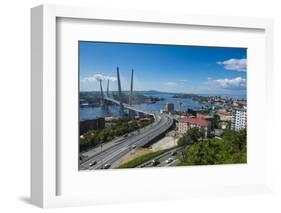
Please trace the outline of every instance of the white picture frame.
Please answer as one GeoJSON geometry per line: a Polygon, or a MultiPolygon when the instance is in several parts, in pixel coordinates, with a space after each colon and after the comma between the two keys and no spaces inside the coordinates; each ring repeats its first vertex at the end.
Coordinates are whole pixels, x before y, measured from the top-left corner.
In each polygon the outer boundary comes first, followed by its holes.
{"type": "MultiPolygon", "coordinates": [[[[58,138],[57,124],[58,110],[57,89],[60,83],[57,78],[57,28],[57,21],[61,18],[68,19],[91,20],[112,21],[138,23],[151,23],[155,25],[172,26],[194,26],[233,29],[250,29],[263,31],[264,51],[264,63],[265,69],[260,73],[266,77],[260,81],[264,81],[265,87],[261,89],[265,96],[264,102],[260,104],[269,110],[273,108],[273,102],[271,92],[273,89],[273,21],[269,19],[243,18],[237,17],[223,17],[181,14],[164,14],[150,12],[118,10],[67,6],[42,5],[31,9],[31,54],[32,58],[31,67],[31,79],[32,83],[31,94],[32,99],[31,108],[32,115],[31,120],[31,140],[31,199],[32,203],[43,208],[52,207],[87,205],[105,203],[128,202],[137,202],[147,200],[158,200],[183,198],[203,196],[226,195],[237,195],[270,192],[271,177],[269,161],[266,161],[264,166],[258,172],[263,173],[265,177],[251,185],[246,181],[233,184],[233,185],[225,183],[207,186],[203,186],[198,182],[194,182],[192,188],[188,186],[182,190],[177,187],[170,186],[164,190],[160,190],[161,183],[146,196],[143,192],[134,195],[130,186],[125,186],[126,190],[121,193],[133,193],[120,196],[117,192],[110,195],[93,196],[77,194],[60,194],[58,189],[61,182],[59,175],[61,168],[58,164],[59,155],[57,142],[58,138]],[[174,196],[164,196],[169,192],[171,194],[178,193],[174,196]]],[[[265,127],[265,148],[269,148],[270,128],[265,127]]],[[[112,175],[124,175],[128,170],[120,173],[113,171],[107,171],[106,178],[113,178],[112,175]]],[[[252,91],[260,86],[252,84],[252,91]]],[[[263,118],[262,122],[268,122],[271,118],[263,118]]],[[[140,175],[142,171],[134,171],[135,175],[140,175]]],[[[259,154],[268,156],[268,152],[265,151],[259,154]]],[[[144,173],[152,173],[152,170],[148,170],[144,173]]],[[[181,167],[181,172],[185,169],[181,167]]],[[[209,168],[205,169],[212,172],[209,168]]],[[[220,170],[216,172],[224,172],[220,170]]],[[[191,170],[196,172],[196,169],[191,170]]]]}

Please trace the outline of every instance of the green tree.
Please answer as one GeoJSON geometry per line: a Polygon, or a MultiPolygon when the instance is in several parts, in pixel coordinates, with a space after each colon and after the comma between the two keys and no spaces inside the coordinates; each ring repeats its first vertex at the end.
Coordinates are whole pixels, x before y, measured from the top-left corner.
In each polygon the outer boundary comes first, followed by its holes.
{"type": "Polygon", "coordinates": [[[180,138],[178,142],[178,145],[182,146],[183,145],[189,145],[199,141],[200,138],[204,137],[203,133],[201,132],[199,128],[192,128],[188,130],[183,136],[183,137],[180,138]]]}
{"type": "Polygon", "coordinates": [[[189,135],[190,139],[192,142],[192,143],[197,142],[198,142],[199,139],[203,137],[204,137],[203,133],[201,132],[199,128],[192,128],[190,129],[189,129],[187,134],[189,135]]]}
{"type": "Polygon", "coordinates": [[[211,129],[213,129],[218,128],[219,124],[220,118],[217,114],[214,114],[214,115],[211,122],[211,129]]]}
{"type": "Polygon", "coordinates": [[[88,149],[96,146],[102,143],[104,143],[110,141],[114,138],[125,134],[141,128],[153,122],[153,120],[147,122],[143,122],[143,123],[139,125],[136,121],[130,122],[128,121],[131,121],[127,118],[124,118],[120,119],[116,119],[109,122],[116,123],[115,127],[111,128],[106,128],[98,130],[92,130],[85,133],[84,133],[80,139],[79,143],[80,147],[80,151],[88,150],[88,149]]]}
{"type": "Polygon", "coordinates": [[[245,129],[238,132],[232,131],[230,130],[226,132],[222,139],[210,139],[197,142],[199,143],[194,143],[185,149],[184,154],[179,165],[207,165],[214,164],[247,163],[247,153],[246,138],[247,134],[245,129]]]}

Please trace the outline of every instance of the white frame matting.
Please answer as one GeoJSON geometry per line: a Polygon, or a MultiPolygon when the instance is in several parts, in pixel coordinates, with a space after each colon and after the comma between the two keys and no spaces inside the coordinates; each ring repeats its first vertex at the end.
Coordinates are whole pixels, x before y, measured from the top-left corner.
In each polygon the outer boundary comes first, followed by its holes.
{"type": "MultiPolygon", "coordinates": [[[[181,190],[168,184],[168,187],[162,190],[152,188],[151,195],[146,197],[144,193],[140,193],[135,195],[129,194],[120,196],[118,193],[107,193],[107,198],[87,195],[61,194],[59,188],[60,181],[59,173],[61,172],[58,163],[59,155],[57,143],[58,139],[58,107],[57,94],[60,82],[57,78],[57,49],[58,51],[57,43],[58,29],[57,22],[58,18],[69,19],[112,21],[139,23],[150,23],[163,25],[215,27],[223,27],[229,29],[251,29],[264,31],[264,68],[264,73],[265,79],[263,79],[265,87],[261,90],[265,97],[263,105],[269,112],[273,107],[273,97],[271,93],[273,89],[273,22],[269,19],[243,18],[231,17],[202,16],[181,14],[166,14],[138,11],[130,11],[63,6],[42,5],[32,9],[31,13],[32,15],[31,20],[32,28],[31,33],[32,79],[32,86],[31,91],[32,99],[31,108],[32,112],[31,125],[32,132],[31,155],[31,199],[33,204],[42,207],[50,207],[84,205],[104,203],[125,202],[132,201],[173,199],[173,196],[165,196],[165,193],[175,194],[174,199],[182,198],[221,195],[236,195],[270,192],[271,181],[270,161],[266,161],[260,172],[264,173],[265,178],[261,178],[262,183],[246,184],[239,184],[227,185],[223,184],[216,186],[203,187],[198,183],[194,183],[194,187],[187,190],[181,190]]],[[[269,149],[270,133],[271,129],[266,124],[265,129],[265,150],[262,154],[268,156],[269,149]]],[[[262,121],[266,123],[270,122],[271,117],[264,117],[262,121]]],[[[126,171],[118,172],[111,173],[121,177],[126,171]]],[[[106,171],[108,181],[110,178],[110,171],[106,171]]],[[[141,175],[141,170],[135,171],[136,175],[141,175]]],[[[152,170],[146,170],[146,174],[154,171],[152,170]]]]}

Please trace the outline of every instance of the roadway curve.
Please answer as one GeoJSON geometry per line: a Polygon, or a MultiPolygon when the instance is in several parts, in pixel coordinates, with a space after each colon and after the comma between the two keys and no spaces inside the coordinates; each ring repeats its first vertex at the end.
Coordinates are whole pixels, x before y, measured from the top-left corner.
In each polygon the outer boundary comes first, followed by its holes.
{"type": "Polygon", "coordinates": [[[116,164],[127,154],[132,150],[131,146],[135,144],[136,148],[141,147],[145,145],[158,136],[164,133],[169,129],[170,129],[173,124],[174,120],[171,116],[165,114],[161,115],[158,113],[154,114],[155,121],[150,125],[142,128],[138,134],[134,134],[129,136],[120,142],[111,147],[107,148],[106,150],[102,151],[88,159],[88,160],[80,164],[80,170],[102,169],[105,164],[110,164],[112,168],[112,166],[116,164]],[[93,166],[89,166],[91,161],[95,161],[98,163],[93,166]]]}

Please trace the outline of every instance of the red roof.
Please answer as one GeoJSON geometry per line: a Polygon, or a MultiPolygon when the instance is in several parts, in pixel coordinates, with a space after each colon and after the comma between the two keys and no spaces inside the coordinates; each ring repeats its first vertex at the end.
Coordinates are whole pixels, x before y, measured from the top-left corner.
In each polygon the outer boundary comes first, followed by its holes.
{"type": "Polygon", "coordinates": [[[186,117],[181,117],[180,121],[183,122],[196,124],[206,126],[210,125],[211,122],[206,120],[195,118],[196,117],[184,116],[186,117]]]}
{"type": "Polygon", "coordinates": [[[204,116],[210,116],[208,114],[202,113],[197,113],[197,115],[204,116]]]}

